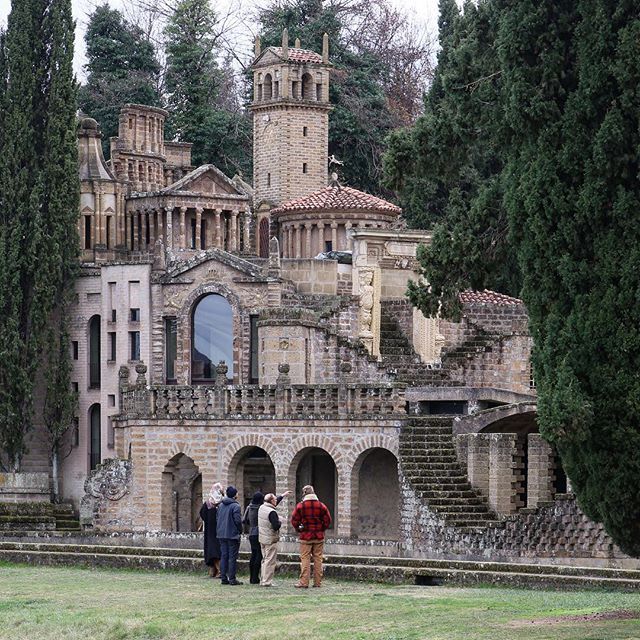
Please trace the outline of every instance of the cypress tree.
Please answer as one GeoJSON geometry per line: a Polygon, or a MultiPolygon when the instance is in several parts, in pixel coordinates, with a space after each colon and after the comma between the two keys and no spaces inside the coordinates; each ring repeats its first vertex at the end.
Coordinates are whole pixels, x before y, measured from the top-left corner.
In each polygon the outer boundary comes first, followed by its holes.
{"type": "Polygon", "coordinates": [[[77,151],[75,140],[75,86],[71,69],[73,54],[73,25],[69,0],[22,0],[14,3],[9,17],[4,58],[4,103],[3,126],[0,135],[0,307],[5,322],[0,337],[0,445],[5,455],[5,467],[17,471],[26,449],[25,437],[33,422],[33,396],[36,377],[41,368],[53,315],[70,288],[77,247],[76,222],[78,199],[77,151]]]}

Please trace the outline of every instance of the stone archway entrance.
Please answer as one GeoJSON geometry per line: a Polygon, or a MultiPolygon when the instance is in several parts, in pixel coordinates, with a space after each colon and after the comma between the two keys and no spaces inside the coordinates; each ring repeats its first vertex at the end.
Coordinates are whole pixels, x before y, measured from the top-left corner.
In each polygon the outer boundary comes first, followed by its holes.
{"type": "Polygon", "coordinates": [[[188,532],[197,530],[197,520],[200,507],[202,503],[202,477],[199,469],[191,458],[183,453],[179,453],[168,462],[162,473],[161,520],[161,529],[167,531],[188,532]]]}
{"type": "Polygon", "coordinates": [[[230,477],[238,490],[238,500],[243,508],[249,504],[254,493],[259,491],[264,494],[276,491],[275,469],[272,460],[264,449],[257,447],[246,447],[236,454],[237,462],[234,469],[231,469],[230,477]]]}
{"type": "Polygon", "coordinates": [[[296,469],[295,482],[297,500],[301,500],[302,488],[306,485],[312,485],[315,489],[319,500],[325,504],[329,510],[332,520],[332,525],[328,532],[333,532],[337,530],[337,485],[338,477],[335,462],[329,453],[320,448],[310,448],[298,453],[299,461],[296,469]]]}
{"type": "Polygon", "coordinates": [[[374,448],[363,452],[354,465],[352,481],[353,492],[352,499],[352,530],[354,536],[363,539],[372,539],[395,540],[399,539],[400,521],[400,491],[398,469],[398,461],[395,455],[386,449],[374,448]]]}

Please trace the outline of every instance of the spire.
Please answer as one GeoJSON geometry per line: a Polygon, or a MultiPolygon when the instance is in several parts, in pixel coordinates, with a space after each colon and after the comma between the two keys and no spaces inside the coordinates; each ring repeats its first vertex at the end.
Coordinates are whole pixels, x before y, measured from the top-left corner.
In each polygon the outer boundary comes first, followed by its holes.
{"type": "Polygon", "coordinates": [[[294,47],[298,49],[301,48],[301,43],[299,38],[296,38],[295,40],[294,47]]]}
{"type": "Polygon", "coordinates": [[[282,38],[282,55],[284,59],[288,59],[288,31],[286,27],[283,31],[282,38]]]}
{"type": "Polygon", "coordinates": [[[260,36],[256,35],[258,36],[255,37],[254,52],[256,58],[260,55],[261,51],[261,43],[260,36]]]}
{"type": "Polygon", "coordinates": [[[325,32],[323,36],[322,55],[323,60],[324,64],[329,63],[329,37],[327,33],[325,32]]]}

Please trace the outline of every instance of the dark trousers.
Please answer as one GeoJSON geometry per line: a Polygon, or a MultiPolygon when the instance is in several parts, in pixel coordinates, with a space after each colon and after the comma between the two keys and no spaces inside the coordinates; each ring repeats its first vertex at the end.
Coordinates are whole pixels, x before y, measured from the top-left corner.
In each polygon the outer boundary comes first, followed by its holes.
{"type": "Polygon", "coordinates": [[[259,577],[262,560],[262,553],[258,535],[249,535],[249,540],[251,549],[250,564],[249,562],[250,570],[250,584],[260,584],[260,579],[259,577]]]}
{"type": "Polygon", "coordinates": [[[237,560],[239,551],[240,541],[236,539],[226,539],[223,538],[219,539],[221,552],[220,569],[221,578],[223,582],[236,580],[236,574],[237,560]]]}

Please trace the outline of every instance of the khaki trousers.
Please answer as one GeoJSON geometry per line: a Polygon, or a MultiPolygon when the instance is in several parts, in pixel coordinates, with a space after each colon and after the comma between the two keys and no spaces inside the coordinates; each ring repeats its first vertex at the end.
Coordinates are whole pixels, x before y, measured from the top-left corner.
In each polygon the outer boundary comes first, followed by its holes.
{"type": "Polygon", "coordinates": [[[313,540],[309,541],[300,541],[301,570],[299,584],[305,586],[309,586],[310,574],[310,565],[311,559],[313,559],[314,569],[314,586],[320,586],[322,579],[322,567],[324,540],[313,540]]]}
{"type": "Polygon", "coordinates": [[[261,579],[260,584],[263,586],[272,586],[273,578],[275,572],[277,555],[277,548],[278,542],[266,544],[261,543],[262,558],[261,569],[261,579]]]}

